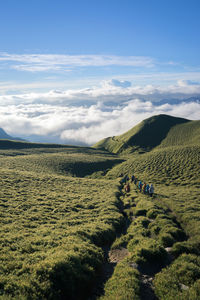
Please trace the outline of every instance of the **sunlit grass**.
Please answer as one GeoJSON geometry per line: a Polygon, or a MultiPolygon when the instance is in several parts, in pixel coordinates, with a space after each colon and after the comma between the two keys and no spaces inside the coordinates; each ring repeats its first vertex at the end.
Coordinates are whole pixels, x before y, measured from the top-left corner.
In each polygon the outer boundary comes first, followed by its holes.
{"type": "MultiPolygon", "coordinates": [[[[110,243],[115,237],[117,231],[122,225],[124,217],[119,211],[119,201],[116,196],[118,189],[115,181],[98,180],[65,176],[60,174],[68,174],[70,163],[73,167],[77,162],[77,167],[74,176],[81,172],[78,167],[81,162],[88,167],[98,162],[96,158],[83,153],[79,154],[75,153],[70,155],[63,153],[17,155],[13,156],[0,158],[1,172],[0,179],[1,183],[0,198],[0,298],[4,299],[7,295],[18,299],[61,299],[74,296],[87,291],[90,287],[96,272],[100,267],[103,261],[103,252],[99,247],[106,243],[110,243]],[[63,169],[65,165],[67,169],[63,169]]],[[[110,160],[101,156],[99,162],[109,164],[110,160]]],[[[92,173],[90,168],[88,174],[92,173]]]]}

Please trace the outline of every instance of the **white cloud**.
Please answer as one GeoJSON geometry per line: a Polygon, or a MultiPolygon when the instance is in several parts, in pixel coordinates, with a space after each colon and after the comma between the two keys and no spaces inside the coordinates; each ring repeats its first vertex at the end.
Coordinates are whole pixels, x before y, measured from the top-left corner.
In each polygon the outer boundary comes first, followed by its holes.
{"type": "Polygon", "coordinates": [[[110,79],[112,80],[103,81],[102,86],[104,86],[106,88],[110,87],[114,86],[112,87],[116,87],[127,88],[132,86],[130,85],[132,85],[130,81],[122,80],[114,79],[110,79]]]}
{"type": "Polygon", "coordinates": [[[121,134],[131,128],[144,119],[154,115],[163,113],[176,116],[183,117],[190,119],[200,119],[200,103],[181,103],[177,105],[170,104],[156,105],[149,101],[144,102],[138,99],[127,101],[126,105],[113,107],[108,110],[104,110],[104,106],[100,104],[92,105],[88,108],[81,106],[77,107],[37,104],[22,105],[22,104],[16,106],[12,105],[0,108],[0,127],[3,127],[11,135],[27,137],[32,135],[36,135],[46,137],[50,136],[59,137],[61,142],[66,143],[81,143],[92,144],[105,137],[121,134]]]}
{"type": "Polygon", "coordinates": [[[163,99],[177,99],[181,100],[185,98],[200,95],[200,84],[192,84],[187,81],[179,81],[177,84],[163,87],[159,86],[156,87],[152,85],[140,86],[130,86],[130,81],[117,80],[113,80],[107,81],[103,81],[102,86],[84,89],[74,90],[68,90],[62,91],[58,89],[43,93],[38,93],[36,92],[20,94],[8,95],[4,95],[0,96],[0,106],[8,105],[31,104],[41,104],[62,105],[91,106],[91,104],[102,103],[106,104],[112,102],[115,106],[124,103],[128,100],[138,98],[148,101],[157,102],[163,99]]]}
{"type": "Polygon", "coordinates": [[[118,135],[125,132],[137,124],[144,119],[154,115],[160,114],[164,114],[173,115],[179,117],[184,117],[190,119],[199,119],[200,103],[194,103],[174,105],[169,105],[155,106],[150,102],[143,102],[139,100],[132,100],[122,109],[116,109],[106,115],[96,107],[95,110],[95,115],[102,118],[101,122],[97,124],[92,124],[89,126],[82,125],[79,129],[73,129],[65,130],[61,133],[61,137],[63,141],[68,140],[80,141],[86,143],[93,144],[98,141],[108,136],[118,135]]]}
{"type": "MultiPolygon", "coordinates": [[[[53,70],[54,71],[59,71],[64,69],[60,66],[54,65],[53,67],[50,65],[37,64],[35,65],[28,65],[28,64],[26,65],[22,64],[24,65],[11,65],[11,68],[19,71],[37,72],[45,72],[53,70]]],[[[70,69],[65,68],[65,71],[70,71],[70,69]]]]}
{"type": "Polygon", "coordinates": [[[7,62],[12,63],[11,68],[23,71],[28,71],[33,72],[55,70],[68,70],[72,67],[94,67],[117,66],[144,67],[149,68],[154,67],[155,63],[154,59],[150,57],[136,56],[127,56],[105,55],[68,55],[46,54],[19,54],[0,53],[0,62],[7,62]]]}
{"type": "MultiPolygon", "coordinates": [[[[197,93],[200,95],[200,85],[191,83],[187,81],[183,83],[179,82],[175,85],[167,87],[157,87],[149,85],[143,87],[139,86],[135,86],[123,87],[124,81],[119,79],[107,82],[103,82],[101,87],[94,87],[89,89],[71,90],[62,91],[58,90],[52,90],[46,93],[31,93],[15,95],[8,95],[0,96],[0,126],[11,135],[27,138],[32,135],[40,136],[44,138],[51,137],[58,141],[65,143],[81,143],[92,144],[105,137],[121,134],[131,128],[144,119],[157,114],[166,114],[195,120],[200,118],[200,102],[183,102],[182,99],[188,98],[197,93]],[[162,99],[169,99],[162,102],[157,101],[162,99]]],[[[128,81],[125,85],[129,85],[128,81]]]]}
{"type": "Polygon", "coordinates": [[[178,82],[177,82],[180,87],[184,87],[187,86],[185,87],[192,86],[200,86],[200,82],[191,80],[178,80],[178,82]]]}

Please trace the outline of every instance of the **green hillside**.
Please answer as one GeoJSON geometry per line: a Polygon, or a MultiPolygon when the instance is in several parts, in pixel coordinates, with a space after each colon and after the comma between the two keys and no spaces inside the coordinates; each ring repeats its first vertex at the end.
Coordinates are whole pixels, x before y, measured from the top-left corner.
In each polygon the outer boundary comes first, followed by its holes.
{"type": "Polygon", "coordinates": [[[140,155],[136,155],[128,159],[108,172],[107,176],[111,178],[119,177],[121,173],[126,174],[136,174],[140,178],[144,180],[153,181],[157,183],[161,183],[166,184],[170,183],[173,184],[190,184],[190,182],[196,183],[200,182],[200,174],[199,170],[200,162],[200,146],[188,146],[178,147],[178,146],[161,149],[158,148],[151,152],[140,155]]]}
{"type": "Polygon", "coordinates": [[[95,177],[99,175],[103,175],[115,165],[121,163],[123,160],[104,151],[92,149],[94,148],[51,144],[42,144],[32,143],[1,140],[0,143],[0,168],[5,168],[11,170],[17,170],[27,172],[43,174],[72,176],[79,177],[91,176],[95,177]]]}
{"type": "MultiPolygon", "coordinates": [[[[127,160],[116,166],[106,174],[106,178],[121,178],[121,174],[133,175],[144,183],[154,183],[155,193],[153,199],[138,190],[138,185],[131,184],[130,192],[124,196],[128,214],[133,215],[133,220],[127,232],[114,242],[112,247],[118,251],[123,247],[128,249],[129,255],[118,264],[112,276],[107,282],[105,288],[105,295],[101,300],[120,299],[149,299],[170,300],[174,299],[193,300],[200,300],[200,204],[199,199],[200,177],[200,121],[187,121],[180,124],[176,124],[169,129],[167,133],[151,151],[141,154],[135,152],[129,155],[125,151],[121,153],[127,160]],[[160,259],[163,265],[158,270],[152,271],[160,259]],[[164,256],[170,258],[166,264],[164,256]],[[130,266],[138,264],[139,267],[130,268],[130,266]]],[[[142,128],[142,122],[138,127],[133,129],[134,133],[142,128]]],[[[132,132],[130,131],[124,135],[128,136],[132,132]]]]}
{"type": "Polygon", "coordinates": [[[1,184],[0,197],[0,299],[18,299],[86,300],[93,299],[114,300],[135,299],[139,300],[150,299],[169,300],[173,299],[196,300],[200,299],[200,206],[199,199],[200,177],[200,121],[193,121],[162,115],[145,120],[123,135],[107,139],[96,144],[96,148],[49,144],[39,144],[4,140],[0,140],[0,180],[1,184]],[[120,183],[122,174],[136,177],[143,182],[154,184],[155,190],[153,197],[139,192],[137,185],[130,183],[130,192],[125,192],[124,186],[120,183]],[[119,256],[121,252],[126,254],[115,263],[112,259],[119,256]],[[149,297],[149,293],[156,295],[149,297]],[[148,267],[152,272],[150,276],[148,267]],[[101,284],[99,289],[99,279],[101,284]]]}
{"type": "Polygon", "coordinates": [[[104,149],[114,153],[133,152],[137,150],[141,151],[148,151],[161,144],[161,143],[166,137],[170,130],[175,126],[179,124],[183,124],[189,122],[189,120],[174,117],[166,115],[157,115],[159,116],[154,116],[147,119],[143,121],[124,134],[114,137],[107,138],[101,141],[94,145],[95,148],[100,149],[104,149]]]}
{"type": "Polygon", "coordinates": [[[103,252],[101,247],[104,243],[111,242],[124,221],[123,216],[120,212],[120,201],[117,197],[118,191],[117,181],[100,180],[79,177],[100,177],[116,164],[121,163],[121,159],[109,154],[92,148],[54,145],[48,145],[6,141],[2,141],[0,152],[0,180],[1,184],[0,201],[0,299],[73,299],[80,299],[91,287],[91,282],[103,262],[103,252]]]}
{"type": "Polygon", "coordinates": [[[186,123],[178,125],[175,126],[170,129],[165,139],[164,138],[159,146],[160,147],[179,146],[183,146],[183,145],[187,146],[192,145],[200,145],[200,121],[191,121],[186,123]]]}

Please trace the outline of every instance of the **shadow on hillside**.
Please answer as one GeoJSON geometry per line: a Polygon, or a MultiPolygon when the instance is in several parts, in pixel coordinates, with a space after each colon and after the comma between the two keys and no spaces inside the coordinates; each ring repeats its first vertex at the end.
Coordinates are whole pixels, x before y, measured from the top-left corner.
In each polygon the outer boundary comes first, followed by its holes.
{"type": "Polygon", "coordinates": [[[68,165],[66,170],[62,170],[66,173],[69,173],[73,175],[73,176],[80,177],[90,176],[91,175],[98,172],[100,176],[105,176],[108,171],[116,165],[121,163],[125,161],[123,160],[105,160],[107,161],[97,162],[90,162],[84,163],[86,162],[81,162],[73,163],[69,168],[69,165],[68,165]]]}

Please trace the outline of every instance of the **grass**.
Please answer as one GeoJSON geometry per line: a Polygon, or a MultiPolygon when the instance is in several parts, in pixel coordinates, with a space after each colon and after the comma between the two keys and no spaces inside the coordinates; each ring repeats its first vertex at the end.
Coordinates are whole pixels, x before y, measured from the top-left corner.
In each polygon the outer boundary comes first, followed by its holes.
{"type": "Polygon", "coordinates": [[[122,262],[117,265],[113,274],[110,280],[106,282],[105,289],[105,295],[98,300],[117,300],[115,299],[122,300],[132,300],[132,299],[136,300],[140,300],[140,289],[139,272],[131,267],[129,260],[125,259],[122,262]]]}
{"type": "Polygon", "coordinates": [[[86,299],[104,260],[102,246],[113,241],[112,250],[128,246],[129,256],[118,264],[112,277],[106,282],[104,299],[140,299],[140,273],[131,266],[136,262],[140,265],[159,264],[164,269],[156,275],[154,285],[158,299],[198,300],[200,296],[200,266],[199,262],[200,234],[200,209],[199,190],[200,174],[199,170],[200,156],[199,121],[179,120],[158,116],[149,119],[123,135],[104,140],[104,145],[98,144],[98,148],[105,148],[116,153],[121,152],[120,156],[92,148],[5,141],[0,141],[0,179],[1,183],[0,202],[0,299],[86,299]],[[118,183],[121,173],[135,176],[143,182],[154,183],[155,195],[151,198],[131,186],[131,191],[124,199],[124,210],[130,223],[135,218],[129,227],[126,234],[116,239],[117,233],[124,228],[125,217],[121,212],[122,203],[119,197],[118,183]],[[167,258],[166,247],[171,247],[174,263],[166,268],[167,258]],[[155,132],[156,124],[162,124],[159,132],[155,134],[151,144],[146,137],[151,132],[155,132]]]}
{"type": "Polygon", "coordinates": [[[147,119],[143,121],[125,133],[119,136],[107,138],[101,141],[94,145],[95,148],[101,149],[105,149],[111,152],[116,153],[127,152],[129,153],[134,152],[137,150],[142,151],[140,150],[148,151],[161,144],[161,143],[165,138],[170,130],[178,124],[184,124],[190,121],[185,119],[172,117],[167,115],[157,115],[159,116],[154,116],[147,119]]]}
{"type": "MultiPolygon", "coordinates": [[[[9,150],[0,150],[0,168],[13,169],[24,171],[32,172],[36,172],[44,174],[55,174],[62,175],[83,177],[88,176],[98,177],[99,175],[103,175],[115,165],[121,163],[122,159],[115,157],[104,152],[98,151],[91,149],[78,147],[54,148],[28,148],[9,150]]],[[[20,145],[23,144],[27,144],[21,142],[20,145]]]]}
{"type": "MultiPolygon", "coordinates": [[[[133,220],[128,229],[126,234],[116,239],[112,246],[112,249],[119,249],[124,247],[128,249],[130,255],[123,261],[128,261],[130,266],[137,264],[141,270],[147,268],[158,271],[154,283],[156,294],[159,299],[199,299],[192,295],[198,295],[199,291],[199,269],[195,265],[195,260],[199,261],[199,243],[193,241],[191,236],[187,241],[187,236],[177,221],[175,216],[164,202],[157,198],[157,195],[152,198],[139,192],[137,188],[132,183],[130,192],[124,197],[124,204],[127,205],[127,199],[129,199],[129,210],[132,210],[133,220]],[[171,254],[175,258],[173,265],[167,268],[164,267],[169,264],[169,256],[166,251],[165,247],[171,247],[171,254]],[[190,287],[187,287],[186,282],[187,277],[191,282],[190,287]],[[182,278],[178,281],[177,276],[173,274],[176,271],[182,278]],[[191,295],[183,289],[190,289],[191,295]],[[190,257],[194,265],[191,266],[190,257]]],[[[109,296],[114,292],[114,288],[117,283],[117,279],[114,274],[108,282],[109,296]]],[[[129,280],[131,276],[127,273],[124,280],[129,280]]],[[[141,289],[138,296],[141,297],[141,289]]],[[[133,285],[133,287],[137,290],[136,285],[133,285]]],[[[118,297],[118,293],[116,292],[115,296],[118,297]]]]}
{"type": "Polygon", "coordinates": [[[10,149],[8,155],[2,154],[0,160],[1,180],[0,203],[0,220],[1,225],[0,236],[0,300],[9,297],[23,299],[49,299],[78,298],[89,290],[97,272],[101,266],[104,258],[100,246],[111,242],[115,237],[117,232],[123,224],[124,218],[119,209],[120,203],[117,197],[118,189],[116,181],[99,180],[83,178],[70,177],[66,174],[85,175],[88,167],[87,174],[91,175],[91,164],[96,164],[95,171],[100,166],[105,170],[105,165],[108,166],[110,161],[116,163],[115,157],[110,160],[109,156],[98,155],[93,157],[86,153],[64,153],[62,148],[61,153],[55,153],[52,149],[47,151],[54,153],[36,154],[33,149],[27,151],[20,149],[20,154],[10,149]],[[87,166],[84,170],[74,166],[82,164],[87,166]]]}
{"type": "Polygon", "coordinates": [[[162,300],[167,299],[194,299],[198,299],[195,294],[198,288],[198,295],[199,293],[200,266],[200,258],[195,255],[188,254],[184,254],[177,259],[176,259],[174,263],[169,267],[164,269],[160,273],[156,275],[154,282],[155,286],[155,291],[158,298],[162,300]]]}
{"type": "Polygon", "coordinates": [[[149,182],[153,181],[157,184],[171,185],[184,185],[192,183],[194,185],[199,184],[200,178],[199,172],[200,158],[200,146],[188,146],[178,147],[178,146],[161,149],[157,149],[151,152],[140,155],[135,155],[128,159],[124,162],[114,168],[107,174],[108,178],[115,178],[119,177],[121,173],[126,174],[134,174],[143,181],[149,182]]]}

